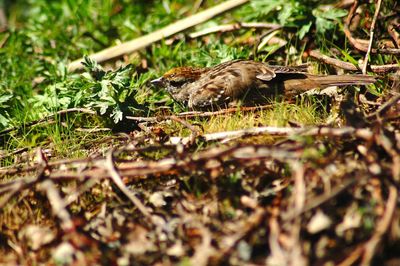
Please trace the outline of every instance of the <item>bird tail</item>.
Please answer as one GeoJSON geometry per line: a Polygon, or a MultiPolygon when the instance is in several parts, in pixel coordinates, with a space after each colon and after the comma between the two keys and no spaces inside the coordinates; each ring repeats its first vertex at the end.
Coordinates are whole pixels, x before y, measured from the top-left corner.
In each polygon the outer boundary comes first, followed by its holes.
{"type": "Polygon", "coordinates": [[[330,75],[326,76],[310,76],[308,77],[318,83],[320,87],[337,86],[358,85],[366,85],[371,84],[376,82],[376,78],[374,76],[362,75],[330,75]]]}
{"type": "Polygon", "coordinates": [[[320,76],[308,74],[303,75],[284,80],[284,89],[286,95],[294,95],[299,94],[312,89],[320,88],[324,88],[332,86],[337,86],[360,85],[366,85],[371,84],[376,82],[376,78],[374,76],[362,75],[334,75],[320,76]]]}

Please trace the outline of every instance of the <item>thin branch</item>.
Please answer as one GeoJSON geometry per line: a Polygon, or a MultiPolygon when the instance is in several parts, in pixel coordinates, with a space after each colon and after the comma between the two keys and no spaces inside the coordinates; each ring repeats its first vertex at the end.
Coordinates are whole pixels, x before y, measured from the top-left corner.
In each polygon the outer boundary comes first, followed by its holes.
{"type": "Polygon", "coordinates": [[[221,32],[226,32],[233,31],[245,28],[248,29],[256,28],[257,29],[261,29],[265,28],[272,29],[278,29],[282,27],[282,26],[278,24],[269,23],[255,22],[244,23],[246,22],[242,23],[228,24],[215,26],[199,31],[189,34],[190,39],[191,38],[196,38],[214,33],[221,32]]]}
{"type": "Polygon", "coordinates": [[[356,265],[355,263],[357,262],[363,253],[364,247],[361,245],[359,245],[351,252],[349,256],[348,256],[341,262],[336,265],[341,266],[349,266],[356,265]]]}
{"type": "MultiPolygon", "coordinates": [[[[104,157],[92,157],[90,156],[85,158],[69,159],[64,159],[48,162],[48,166],[52,168],[52,169],[58,167],[62,165],[66,166],[70,166],[70,168],[79,169],[85,168],[91,163],[95,163],[104,160],[104,157]]],[[[29,166],[23,166],[19,164],[7,167],[0,168],[0,177],[7,175],[14,175],[19,174],[36,171],[37,169],[37,165],[29,166]]],[[[165,144],[161,146],[159,145],[152,145],[144,147],[136,148],[123,148],[123,151],[128,152],[138,152],[155,151],[159,151],[163,149],[167,149],[171,150],[177,147],[173,145],[167,145],[165,144]]],[[[4,184],[0,183],[0,189],[6,185],[4,184]]],[[[18,182],[21,179],[17,179],[10,182],[18,182]]],[[[10,185],[10,183],[5,184],[10,185]]]]}
{"type": "Polygon", "coordinates": [[[293,203],[292,201],[294,211],[297,213],[301,213],[303,210],[305,206],[306,198],[306,186],[304,178],[304,165],[297,161],[294,161],[291,166],[292,171],[293,171],[294,184],[293,203]]]}
{"type": "Polygon", "coordinates": [[[282,246],[282,242],[280,241],[280,237],[282,232],[280,224],[278,220],[279,207],[275,206],[272,206],[273,210],[274,210],[268,220],[269,230],[268,242],[270,250],[270,253],[266,260],[266,265],[289,265],[287,262],[287,255],[285,250],[282,246]]]}
{"type": "MultiPolygon", "coordinates": [[[[365,44],[360,43],[360,41],[354,38],[351,33],[347,26],[348,25],[344,25],[344,32],[349,41],[352,45],[352,46],[358,50],[363,52],[367,52],[368,50],[368,46],[364,45],[365,44]]],[[[392,48],[383,48],[375,49],[377,48],[372,48],[370,51],[370,53],[375,54],[381,53],[382,54],[390,54],[399,55],[400,53],[400,49],[392,48]]],[[[368,42],[367,40],[363,40],[363,41],[368,42]]]]}
{"type": "MultiPolygon", "coordinates": [[[[358,71],[360,70],[359,66],[355,66],[354,64],[347,62],[342,61],[338,59],[330,57],[321,53],[320,51],[316,50],[312,50],[309,54],[310,56],[319,60],[327,64],[343,69],[351,71],[358,71]]],[[[400,70],[400,65],[398,64],[390,64],[386,65],[370,65],[371,71],[375,73],[382,74],[393,71],[394,72],[400,70]]]]}
{"type": "MultiPolygon", "coordinates": [[[[10,34],[8,33],[4,35],[4,36],[0,41],[0,49],[3,48],[4,45],[7,41],[10,36],[10,34]]],[[[1,33],[1,28],[0,31],[1,33]]]]}
{"type": "Polygon", "coordinates": [[[77,201],[82,194],[89,190],[95,185],[96,185],[98,180],[92,179],[88,179],[90,180],[85,180],[85,181],[82,186],[81,186],[78,188],[73,192],[67,195],[65,199],[64,198],[65,207],[69,206],[71,204],[75,201],[77,201]]]}
{"type": "Polygon", "coordinates": [[[0,210],[4,208],[4,207],[13,196],[27,188],[30,187],[38,182],[38,178],[34,178],[30,180],[25,180],[23,179],[12,181],[11,180],[9,184],[2,184],[0,194],[1,195],[5,194],[0,200],[0,210]]]}
{"type": "Polygon", "coordinates": [[[338,59],[330,57],[321,53],[319,50],[311,50],[309,54],[310,56],[319,60],[327,64],[332,65],[339,68],[351,71],[356,71],[360,70],[359,67],[351,63],[342,61],[338,59]]]}
{"type": "Polygon", "coordinates": [[[366,116],[367,119],[373,118],[381,116],[389,110],[393,105],[397,104],[400,100],[400,94],[398,94],[394,96],[393,97],[383,104],[374,112],[366,116]]]}
{"type": "Polygon", "coordinates": [[[195,265],[204,266],[209,265],[209,260],[212,255],[216,253],[216,250],[213,248],[212,243],[212,235],[209,229],[205,227],[202,225],[198,225],[197,227],[201,233],[202,238],[201,242],[198,247],[196,247],[194,254],[190,259],[191,265],[195,265]]]}
{"type": "Polygon", "coordinates": [[[397,47],[398,48],[400,48],[400,33],[397,32],[396,29],[397,28],[400,26],[399,19],[399,18],[392,20],[389,24],[387,30],[390,36],[392,37],[393,41],[397,47]]]}
{"type": "Polygon", "coordinates": [[[375,11],[371,26],[370,33],[370,38],[367,51],[365,57],[363,64],[362,71],[363,74],[366,74],[367,70],[368,61],[369,57],[372,47],[373,40],[376,21],[380,11],[381,5],[382,0],[378,0],[377,2],[375,11]]]}
{"type": "MultiPolygon", "coordinates": [[[[373,136],[373,132],[367,128],[361,128],[359,129],[351,127],[336,128],[324,127],[296,128],[286,127],[260,127],[234,131],[220,132],[202,135],[203,140],[208,141],[214,141],[227,138],[251,136],[266,134],[273,136],[288,137],[297,135],[302,136],[337,137],[339,138],[348,137],[354,137],[370,141],[373,136]]],[[[179,169],[182,165],[178,166],[178,162],[174,159],[168,158],[163,160],[146,162],[142,161],[122,165],[118,168],[124,175],[132,177],[171,171],[171,169],[179,169]]],[[[99,179],[108,177],[108,173],[101,168],[89,168],[89,170],[78,172],[75,170],[64,170],[57,172],[53,171],[49,176],[54,179],[95,178],[99,179]]],[[[105,159],[99,158],[95,159],[91,158],[62,160],[48,163],[48,166],[52,168],[59,165],[68,165],[72,168],[79,168],[80,165],[85,165],[91,162],[98,163],[105,159]]],[[[14,168],[0,169],[0,174],[13,174],[37,170],[37,165],[20,169],[14,168]]],[[[176,143],[187,143],[191,138],[171,137],[171,142],[176,143]]],[[[204,153],[207,158],[215,156],[215,152],[224,154],[225,150],[211,150],[204,153]]],[[[279,153],[273,154],[269,148],[267,152],[271,152],[270,156],[287,157],[288,155],[284,153],[279,153]]],[[[129,151],[148,150],[148,146],[144,148],[134,149],[129,151]]],[[[9,186],[15,181],[1,185],[2,187],[9,186]]],[[[255,156],[251,152],[248,156],[255,156]]],[[[288,157],[293,158],[294,154],[288,157]]]]}
{"type": "Polygon", "coordinates": [[[36,180],[41,181],[39,180],[44,180],[40,185],[40,189],[44,191],[47,195],[48,200],[51,206],[53,214],[60,219],[61,225],[62,230],[67,233],[75,230],[75,226],[68,211],[66,210],[65,206],[65,201],[61,196],[58,190],[54,184],[53,181],[48,178],[48,172],[49,170],[48,161],[41,149],[39,148],[37,151],[37,161],[41,167],[41,171],[40,171],[36,180]]]}
{"type": "MultiPolygon", "coordinates": [[[[358,50],[362,51],[363,52],[368,52],[369,48],[370,47],[368,47],[371,42],[367,40],[357,39],[353,37],[349,29],[349,26],[354,16],[356,10],[358,6],[359,2],[358,0],[355,0],[350,10],[345,22],[343,30],[347,38],[352,46],[358,50]]],[[[371,47],[370,52],[370,53],[377,54],[375,53],[392,54],[400,54],[400,49],[390,48],[372,49],[371,47]]]]}
{"type": "Polygon", "coordinates": [[[359,1],[358,0],[354,0],[352,3],[352,5],[350,9],[347,17],[345,23],[345,25],[349,26],[351,24],[351,20],[352,20],[357,9],[359,1]]]}
{"type": "Polygon", "coordinates": [[[176,116],[171,116],[171,118],[172,120],[181,124],[187,128],[191,131],[190,139],[189,143],[194,143],[196,137],[200,135],[200,131],[195,127],[188,122],[176,116]]]}
{"type": "Polygon", "coordinates": [[[40,189],[46,192],[48,200],[49,201],[52,208],[52,211],[55,216],[58,217],[61,222],[61,228],[62,228],[64,232],[70,232],[74,230],[75,228],[74,224],[69,213],[66,209],[65,207],[66,205],[64,200],[61,196],[57,188],[51,179],[47,179],[40,184],[40,189]]]}
{"type": "MultiPolygon", "coordinates": [[[[288,222],[292,220],[297,217],[297,216],[309,211],[317,208],[323,204],[334,198],[352,186],[356,184],[358,180],[355,178],[349,178],[345,180],[344,180],[341,184],[333,188],[329,194],[322,194],[324,195],[313,197],[315,198],[308,199],[305,208],[302,209],[300,213],[296,213],[295,211],[291,211],[282,217],[283,220],[288,222]]],[[[346,173],[350,173],[350,172],[355,169],[346,169],[346,173]]]]}
{"type": "MultiPolygon", "coordinates": [[[[297,213],[301,213],[304,209],[306,201],[306,184],[304,178],[305,169],[303,164],[296,160],[291,163],[291,168],[293,172],[294,184],[294,190],[292,196],[292,200],[291,205],[293,210],[297,213]]],[[[291,225],[288,236],[290,244],[288,247],[288,259],[289,265],[296,265],[303,266],[307,265],[307,260],[302,253],[301,242],[300,238],[301,226],[301,217],[296,215],[296,218],[291,225]]]]}
{"type": "Polygon", "coordinates": [[[28,149],[29,148],[26,147],[22,148],[16,149],[6,154],[2,155],[0,155],[0,160],[1,160],[8,157],[21,153],[22,153],[28,150],[28,149]]]}
{"type": "Polygon", "coordinates": [[[391,185],[389,188],[389,194],[385,209],[384,215],[378,222],[374,233],[372,237],[368,241],[365,245],[364,255],[363,256],[361,265],[371,265],[371,261],[375,254],[375,251],[382,240],[383,235],[388,231],[391,222],[396,208],[396,203],[398,199],[398,192],[395,186],[391,185]]]}
{"type": "Polygon", "coordinates": [[[216,264],[220,264],[217,262],[220,262],[229,255],[239,242],[247,236],[256,228],[262,225],[267,215],[267,209],[257,206],[253,212],[246,220],[242,226],[238,228],[238,232],[232,235],[226,236],[221,242],[229,243],[219,251],[215,255],[212,260],[216,264]]]}
{"type": "MultiPolygon", "coordinates": [[[[229,138],[234,138],[250,136],[266,134],[273,136],[291,136],[295,135],[310,136],[331,136],[342,137],[346,135],[353,135],[353,136],[365,139],[371,139],[373,135],[372,131],[369,129],[359,129],[351,127],[334,128],[324,127],[298,128],[284,127],[255,127],[241,130],[220,132],[201,135],[205,141],[214,141],[229,138]]],[[[185,143],[190,139],[186,138],[176,137],[171,137],[171,141],[174,143],[180,142],[185,143]]]]}
{"type": "Polygon", "coordinates": [[[379,74],[384,74],[390,72],[395,72],[400,70],[400,65],[398,64],[388,64],[386,65],[371,65],[370,67],[372,72],[379,74]]]}
{"type": "Polygon", "coordinates": [[[111,178],[115,184],[125,195],[138,209],[145,217],[151,219],[151,215],[147,209],[137,197],[126,187],[121,178],[114,164],[113,155],[113,151],[112,149],[107,153],[106,160],[106,168],[111,178]]]}

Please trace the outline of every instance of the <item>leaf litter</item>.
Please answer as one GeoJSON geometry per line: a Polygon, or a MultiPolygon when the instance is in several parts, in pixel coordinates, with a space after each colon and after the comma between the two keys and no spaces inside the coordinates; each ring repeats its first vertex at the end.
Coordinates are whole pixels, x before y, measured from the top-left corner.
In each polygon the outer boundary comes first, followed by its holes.
{"type": "MultiPolygon", "coordinates": [[[[173,136],[166,135],[164,139],[142,131],[123,139],[105,154],[90,158],[48,161],[44,152],[38,149],[35,163],[14,169],[1,169],[1,175],[9,177],[1,183],[2,225],[2,239],[7,241],[11,253],[4,258],[9,262],[73,264],[155,264],[172,265],[178,263],[194,265],[247,264],[271,264],[278,262],[285,264],[319,264],[330,263],[346,265],[392,257],[379,251],[395,249],[398,237],[398,189],[400,161],[400,132],[397,126],[398,119],[385,119],[400,103],[392,101],[392,106],[377,111],[363,128],[344,127],[340,128],[325,127],[285,128],[253,132],[243,131],[238,139],[231,139],[232,133],[220,134],[217,139],[198,136],[190,142],[178,141],[163,147],[173,136]],[[279,135],[279,141],[257,144],[239,139],[279,135]],[[163,151],[159,158],[153,158],[150,151],[163,151]]],[[[146,127],[151,128],[154,123],[146,121],[146,127]]]]}

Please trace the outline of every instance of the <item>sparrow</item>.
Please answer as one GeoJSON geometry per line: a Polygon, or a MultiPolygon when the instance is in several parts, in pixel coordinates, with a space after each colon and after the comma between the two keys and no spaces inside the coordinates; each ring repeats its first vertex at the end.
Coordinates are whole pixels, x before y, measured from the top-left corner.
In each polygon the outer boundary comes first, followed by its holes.
{"type": "Polygon", "coordinates": [[[198,68],[200,67],[178,67],[170,70],[160,77],[151,81],[153,85],[164,88],[174,100],[188,105],[189,108],[195,109],[213,106],[219,106],[228,104],[234,101],[241,100],[254,103],[261,102],[272,98],[277,95],[282,95],[289,98],[314,88],[325,88],[331,86],[364,85],[370,84],[376,82],[375,77],[366,75],[315,75],[307,73],[307,68],[304,66],[298,66],[288,67],[284,66],[268,65],[262,62],[247,60],[233,60],[210,67],[198,68]]]}

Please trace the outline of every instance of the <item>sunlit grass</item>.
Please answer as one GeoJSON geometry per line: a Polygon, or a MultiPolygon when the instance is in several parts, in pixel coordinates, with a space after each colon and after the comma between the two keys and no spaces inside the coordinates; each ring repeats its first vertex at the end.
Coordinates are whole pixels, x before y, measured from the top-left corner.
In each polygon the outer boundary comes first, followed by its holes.
{"type": "MultiPolygon", "coordinates": [[[[24,127],[29,123],[64,108],[82,107],[82,103],[102,101],[101,97],[93,92],[92,85],[80,73],[68,73],[65,68],[69,61],[151,32],[196,12],[206,9],[223,1],[203,1],[198,10],[193,10],[191,1],[152,1],[138,0],[133,4],[129,1],[98,0],[82,1],[56,1],[40,0],[36,1],[15,1],[9,11],[10,31],[0,32],[0,39],[3,43],[0,52],[0,107],[0,129],[16,126],[19,132],[6,137],[0,150],[5,153],[21,148],[51,147],[56,157],[74,157],[86,155],[87,141],[94,143],[103,137],[103,133],[77,132],[76,127],[112,127],[104,117],[99,117],[96,122],[85,125],[70,120],[30,127],[24,127]],[[53,100],[65,104],[56,107],[49,106],[53,100]],[[48,98],[50,88],[54,88],[53,99],[48,98]],[[37,77],[44,78],[43,82],[33,84],[37,77]]],[[[317,22],[315,16],[303,17],[317,7],[317,2],[311,4],[288,0],[286,16],[282,17],[278,9],[266,9],[272,2],[257,1],[225,13],[174,37],[154,44],[120,60],[118,64],[133,64],[133,73],[128,85],[118,89],[114,94],[126,97],[121,91],[128,88],[137,102],[145,106],[137,116],[154,116],[161,105],[171,113],[183,112],[188,107],[176,105],[163,90],[157,90],[149,85],[149,80],[162,74],[172,67],[185,65],[198,66],[211,66],[227,60],[242,58],[266,61],[272,64],[296,64],[311,60],[302,56],[307,44],[295,31],[283,29],[276,36],[287,41],[287,45],[274,53],[267,53],[263,50],[256,51],[256,39],[263,35],[263,30],[246,29],[225,33],[214,33],[201,38],[192,39],[183,37],[188,33],[220,24],[240,22],[255,22],[266,21],[300,29],[317,22]]],[[[242,129],[259,126],[318,125],[325,123],[329,112],[325,105],[312,100],[299,100],[295,103],[273,102],[271,109],[251,112],[239,112],[207,118],[194,118],[187,121],[207,133],[242,129]]],[[[331,20],[323,21],[334,34],[328,39],[317,32],[315,41],[321,51],[328,53],[333,46],[339,53],[334,54],[338,59],[357,63],[361,56],[338,41],[341,16],[331,20]]],[[[189,135],[190,131],[179,123],[160,124],[167,134],[189,135]]],[[[332,69],[314,60],[313,74],[332,73],[332,69]]],[[[392,59],[389,54],[371,57],[371,63],[382,64],[392,59]]],[[[134,112],[139,109],[129,99],[121,105],[134,112]]],[[[383,90],[371,87],[374,93],[383,90]]],[[[1,164],[10,164],[12,160],[8,159],[1,164]]],[[[114,61],[109,61],[108,65],[115,67],[114,61]]],[[[110,108],[115,107],[114,103],[108,103],[110,108]]]]}
{"type": "MultiPolygon", "coordinates": [[[[246,112],[239,111],[232,113],[217,115],[205,118],[195,118],[186,120],[205,134],[226,131],[231,131],[263,126],[284,127],[293,125],[300,126],[310,126],[321,125],[327,122],[329,114],[326,110],[327,106],[319,102],[310,100],[304,100],[297,103],[279,102],[271,104],[271,108],[262,110],[254,110],[246,112]]],[[[168,133],[181,136],[187,136],[190,134],[190,130],[180,123],[175,122],[165,123],[165,127],[168,133]]]]}
{"type": "Polygon", "coordinates": [[[56,116],[54,120],[44,121],[35,125],[27,126],[11,132],[6,136],[2,136],[5,143],[3,150],[4,155],[11,153],[20,149],[25,148],[24,154],[18,153],[14,156],[6,156],[0,163],[0,167],[8,166],[15,163],[26,163],[35,157],[35,149],[39,147],[43,150],[49,159],[58,158],[79,158],[88,156],[94,150],[100,149],[103,144],[99,141],[103,138],[111,135],[111,131],[91,132],[90,129],[95,129],[103,126],[99,119],[94,117],[89,119],[79,115],[72,115],[74,116],[63,118],[56,116]],[[81,129],[89,129],[87,130],[79,130],[81,129]]]}
{"type": "Polygon", "coordinates": [[[288,126],[290,122],[301,125],[317,125],[323,123],[326,117],[326,113],[317,110],[317,105],[309,103],[297,104],[282,102],[272,104],[271,109],[248,112],[239,112],[229,115],[217,116],[211,117],[210,121],[205,121],[203,125],[205,132],[210,133],[222,131],[235,130],[261,126],[274,126],[279,127],[288,126]]]}

